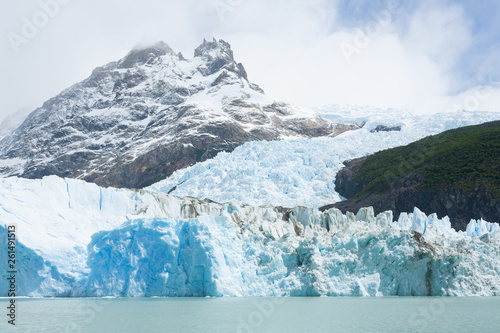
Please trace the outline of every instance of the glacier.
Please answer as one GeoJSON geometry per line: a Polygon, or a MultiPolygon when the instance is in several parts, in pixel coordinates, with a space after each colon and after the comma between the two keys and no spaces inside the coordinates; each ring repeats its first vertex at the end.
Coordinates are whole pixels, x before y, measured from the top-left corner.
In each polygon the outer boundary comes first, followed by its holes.
{"type": "MultiPolygon", "coordinates": [[[[337,208],[321,212],[315,208],[241,205],[235,201],[223,203],[189,197],[180,197],[143,190],[105,188],[79,180],[49,176],[38,181],[13,177],[0,179],[0,238],[4,247],[7,226],[14,224],[18,229],[17,266],[20,276],[19,295],[34,296],[354,296],[427,295],[498,295],[500,290],[500,225],[481,220],[472,220],[465,231],[454,231],[448,218],[425,214],[417,208],[396,218],[389,210],[375,216],[372,207],[362,208],[359,212],[342,214],[337,208]]],[[[6,296],[6,252],[3,248],[0,252],[0,296],[6,296]]]]}
{"type": "Polygon", "coordinates": [[[394,109],[378,109],[371,107],[341,106],[330,106],[314,110],[318,116],[338,123],[364,125],[360,129],[348,131],[337,136],[308,139],[291,138],[280,141],[256,141],[243,144],[230,153],[221,152],[214,158],[177,171],[167,178],[148,187],[150,191],[167,193],[182,197],[189,196],[209,199],[220,202],[235,201],[241,204],[256,205],[271,204],[275,206],[306,206],[315,208],[345,200],[336,190],[334,185],[336,174],[343,166],[344,161],[365,156],[386,149],[408,144],[427,136],[437,134],[450,129],[487,122],[500,119],[500,112],[465,111],[426,115],[413,114],[409,111],[394,109]],[[379,125],[401,129],[393,131],[376,131],[379,125]]]}

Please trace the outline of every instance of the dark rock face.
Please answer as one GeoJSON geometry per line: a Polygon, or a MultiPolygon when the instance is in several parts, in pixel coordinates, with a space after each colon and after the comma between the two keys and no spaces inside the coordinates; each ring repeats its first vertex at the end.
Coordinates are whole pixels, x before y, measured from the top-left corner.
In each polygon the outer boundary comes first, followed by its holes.
{"type": "Polygon", "coordinates": [[[383,125],[377,125],[375,128],[370,131],[372,133],[384,131],[386,132],[393,131],[401,131],[401,126],[391,126],[391,127],[383,125]]]}
{"type": "Polygon", "coordinates": [[[442,188],[438,190],[423,190],[418,187],[422,180],[422,176],[411,173],[396,183],[391,184],[390,189],[381,193],[366,193],[356,197],[367,185],[356,181],[355,176],[365,158],[345,162],[345,167],[337,175],[335,185],[338,192],[349,200],[322,207],[321,211],[335,206],[345,213],[346,211],[357,212],[361,207],[373,206],[376,214],[388,210],[392,210],[396,218],[402,212],[412,212],[414,207],[418,207],[427,214],[437,213],[439,217],[449,216],[453,227],[458,230],[464,230],[470,220],[482,218],[488,221],[495,222],[500,220],[500,202],[494,195],[479,187],[470,192],[451,188],[442,188]]]}
{"type": "Polygon", "coordinates": [[[366,157],[360,158],[344,162],[345,167],[340,170],[337,174],[335,184],[335,188],[337,192],[346,198],[351,198],[364,189],[364,185],[357,182],[354,178],[356,172],[358,171],[366,157]]]}
{"type": "Polygon", "coordinates": [[[205,41],[195,51],[195,58],[188,60],[174,52],[167,44],[160,42],[151,47],[133,50],[122,59],[95,69],[89,78],[67,89],[30,114],[21,126],[0,142],[0,175],[6,176],[13,175],[30,178],[39,178],[49,174],[92,181],[100,185],[135,188],[146,186],[169,175],[176,170],[213,157],[219,152],[232,150],[245,142],[255,140],[276,140],[283,136],[312,137],[338,134],[351,128],[321,119],[298,114],[296,109],[285,103],[277,103],[263,95],[263,91],[255,84],[249,82],[243,65],[236,62],[229,44],[223,41],[205,41]]]}

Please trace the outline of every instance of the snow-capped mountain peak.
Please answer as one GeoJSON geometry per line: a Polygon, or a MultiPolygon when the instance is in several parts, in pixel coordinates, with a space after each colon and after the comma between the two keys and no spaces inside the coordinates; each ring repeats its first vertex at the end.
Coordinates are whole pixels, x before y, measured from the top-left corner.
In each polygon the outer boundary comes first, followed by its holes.
{"type": "Polygon", "coordinates": [[[142,65],[146,63],[151,62],[156,58],[164,55],[169,54],[173,55],[174,51],[169,47],[169,45],[162,41],[161,41],[149,47],[144,47],[138,46],[132,50],[122,59],[118,63],[118,68],[131,68],[138,65],[142,65]]]}
{"type": "Polygon", "coordinates": [[[350,128],[345,126],[337,127],[333,121],[327,121],[317,117],[311,112],[294,107],[266,96],[258,86],[249,82],[243,65],[235,61],[230,45],[222,40],[204,41],[196,50],[194,58],[188,59],[175,52],[163,41],[152,46],[135,48],[120,60],[95,69],[87,79],[70,87],[48,101],[28,116],[25,122],[11,135],[0,142],[0,175],[16,175],[31,178],[37,178],[52,174],[83,179],[105,185],[128,187],[142,187],[171,174],[176,170],[214,156],[221,151],[230,151],[247,141],[274,140],[286,137],[311,137],[333,135],[350,128]]]}

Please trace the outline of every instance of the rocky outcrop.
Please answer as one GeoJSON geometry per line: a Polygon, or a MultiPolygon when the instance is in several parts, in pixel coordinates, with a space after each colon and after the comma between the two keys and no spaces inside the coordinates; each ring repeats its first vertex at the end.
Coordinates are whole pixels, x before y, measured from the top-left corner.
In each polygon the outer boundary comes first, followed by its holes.
{"type": "Polygon", "coordinates": [[[336,190],[348,200],[325,206],[320,209],[324,210],[334,207],[339,209],[343,212],[357,212],[361,207],[373,206],[376,214],[389,210],[393,211],[396,217],[403,212],[411,211],[414,207],[418,207],[427,214],[434,212],[440,217],[449,216],[453,227],[458,230],[464,230],[471,219],[477,219],[482,218],[489,221],[500,221],[500,201],[494,195],[482,188],[478,187],[472,191],[468,191],[452,188],[443,188],[436,190],[424,190],[419,187],[424,177],[415,173],[410,173],[399,181],[390,184],[390,188],[380,193],[374,191],[362,192],[369,184],[358,182],[355,177],[366,157],[354,160],[345,162],[345,166],[337,175],[335,183],[336,190]]]}
{"type": "Polygon", "coordinates": [[[375,128],[370,131],[372,133],[381,132],[397,131],[401,131],[402,126],[393,126],[377,125],[375,128]]]}
{"type": "Polygon", "coordinates": [[[365,184],[361,184],[356,181],[354,176],[361,166],[366,157],[355,159],[344,162],[345,167],[340,170],[337,174],[335,184],[335,188],[337,192],[346,198],[351,198],[364,189],[365,184]]]}

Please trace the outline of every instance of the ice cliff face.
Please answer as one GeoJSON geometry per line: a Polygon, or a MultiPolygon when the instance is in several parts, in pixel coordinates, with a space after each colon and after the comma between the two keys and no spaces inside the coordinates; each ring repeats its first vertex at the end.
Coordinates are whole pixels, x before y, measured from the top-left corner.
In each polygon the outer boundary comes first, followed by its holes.
{"type": "Polygon", "coordinates": [[[181,54],[177,54],[166,44],[161,42],[151,47],[134,49],[122,59],[95,69],[89,78],[65,90],[31,113],[19,128],[0,142],[0,176],[16,175],[29,178],[40,178],[46,174],[83,179],[103,185],[133,188],[142,187],[166,176],[179,169],[214,156],[221,151],[230,151],[245,142],[256,140],[274,140],[286,137],[315,137],[339,133],[350,128],[316,117],[309,111],[296,108],[268,97],[257,85],[249,82],[244,67],[235,61],[229,44],[223,41],[205,41],[195,50],[193,59],[185,59],[181,54]]]}
{"type": "MultiPolygon", "coordinates": [[[[290,209],[270,206],[242,206],[236,203],[221,204],[207,200],[174,197],[161,193],[103,188],[81,181],[50,176],[39,180],[9,178],[0,180],[0,233],[4,239],[7,224],[17,224],[19,243],[17,251],[18,269],[24,274],[20,290],[23,295],[61,296],[65,295],[82,296],[162,296],[365,295],[498,295],[500,288],[500,226],[496,223],[472,220],[465,232],[454,232],[447,218],[438,219],[436,215],[427,216],[417,209],[394,220],[391,211],[374,216],[372,208],[362,208],[356,215],[349,213],[345,215],[335,209],[321,213],[315,209],[300,207],[290,209]]],[[[3,249],[0,253],[0,274],[5,274],[7,261],[3,249]]],[[[4,291],[5,277],[0,275],[0,290],[4,291]]]]}

